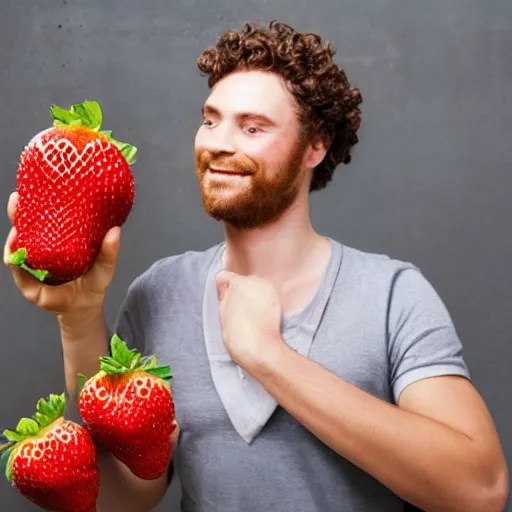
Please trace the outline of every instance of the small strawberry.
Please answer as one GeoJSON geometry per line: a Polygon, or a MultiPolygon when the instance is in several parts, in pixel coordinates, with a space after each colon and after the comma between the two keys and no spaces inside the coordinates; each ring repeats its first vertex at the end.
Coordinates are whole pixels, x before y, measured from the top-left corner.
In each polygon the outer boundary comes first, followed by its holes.
{"type": "Polygon", "coordinates": [[[171,389],[168,382],[172,377],[169,366],[157,366],[156,357],[144,357],[135,349],[129,350],[124,342],[115,333],[111,340],[111,357],[100,357],[100,371],[89,379],[81,375],[78,403],[80,414],[93,437],[140,478],[148,480],[156,479],[166,471],[172,453],[171,434],[176,427],[174,404],[171,389]]]}
{"type": "Polygon", "coordinates": [[[36,135],[26,146],[20,156],[17,175],[18,204],[14,224],[17,234],[12,246],[11,263],[21,266],[40,280],[48,284],[58,284],[78,278],[88,270],[98,255],[103,238],[110,228],[123,225],[133,206],[135,195],[134,180],[130,168],[137,150],[134,146],[114,140],[110,131],[100,130],[103,116],[98,102],[86,101],[67,110],[54,106],[50,109],[54,119],[53,126],[36,135]]]}
{"type": "Polygon", "coordinates": [[[0,446],[1,459],[0,463],[5,465],[7,479],[16,490],[27,499],[45,510],[59,512],[96,512],[96,503],[99,493],[99,471],[96,458],[96,448],[92,438],[86,429],[75,423],[64,419],[65,395],[50,395],[48,401],[41,399],[37,405],[37,411],[32,418],[24,418],[20,420],[15,431],[4,430],[5,439],[0,446]]]}

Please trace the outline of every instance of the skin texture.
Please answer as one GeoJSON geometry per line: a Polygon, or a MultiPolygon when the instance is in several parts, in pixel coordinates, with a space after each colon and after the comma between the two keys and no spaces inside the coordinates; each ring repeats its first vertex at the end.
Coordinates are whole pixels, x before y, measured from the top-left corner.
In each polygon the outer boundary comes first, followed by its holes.
{"type": "Polygon", "coordinates": [[[220,110],[222,100],[216,87],[203,109],[203,123],[196,137],[196,170],[206,211],[214,218],[228,222],[240,229],[249,229],[274,221],[286,211],[297,197],[302,179],[300,161],[304,147],[300,141],[290,145],[288,137],[295,124],[295,113],[286,111],[284,116],[277,115],[279,104],[285,94],[284,85],[277,95],[273,96],[273,83],[265,80],[260,84],[245,80],[245,74],[235,74],[226,79],[233,93],[228,109],[220,110]],[[257,112],[250,110],[254,101],[259,105],[257,112]],[[234,147],[243,146],[243,151],[237,152],[234,147]]]}

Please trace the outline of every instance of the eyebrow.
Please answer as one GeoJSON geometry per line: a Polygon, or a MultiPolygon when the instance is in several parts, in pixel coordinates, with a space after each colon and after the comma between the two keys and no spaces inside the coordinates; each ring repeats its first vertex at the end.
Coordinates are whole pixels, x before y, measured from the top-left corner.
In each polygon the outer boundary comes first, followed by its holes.
{"type": "MultiPolygon", "coordinates": [[[[237,119],[244,120],[251,119],[258,120],[270,126],[275,126],[278,124],[268,117],[262,114],[253,112],[241,112],[236,115],[237,119]]],[[[219,110],[213,106],[208,104],[203,106],[201,110],[203,116],[208,114],[216,116],[221,117],[221,114],[219,110]]]]}

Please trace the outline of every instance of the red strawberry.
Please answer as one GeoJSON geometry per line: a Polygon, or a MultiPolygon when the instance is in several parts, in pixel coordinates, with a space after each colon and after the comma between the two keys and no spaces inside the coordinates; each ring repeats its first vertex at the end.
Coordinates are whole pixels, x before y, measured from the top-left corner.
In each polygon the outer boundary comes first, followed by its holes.
{"type": "Polygon", "coordinates": [[[83,375],[79,394],[78,407],[85,426],[97,441],[122,462],[139,478],[150,480],[158,478],[166,471],[172,453],[171,434],[176,427],[174,402],[168,381],[172,378],[169,366],[158,367],[155,356],[142,358],[138,351],[128,349],[124,342],[115,333],[111,341],[111,357],[100,357],[100,371],[88,380],[83,375]]]}
{"type": "Polygon", "coordinates": [[[45,510],[60,512],[96,512],[96,503],[99,493],[99,470],[97,465],[95,443],[86,429],[75,423],[64,419],[65,395],[50,395],[48,402],[42,399],[37,403],[37,411],[32,418],[22,418],[15,431],[5,430],[3,435],[7,438],[0,447],[2,454],[1,463],[6,465],[6,476],[15,489],[27,499],[45,510]]]}
{"type": "Polygon", "coordinates": [[[111,227],[120,226],[125,222],[133,206],[135,195],[134,181],[130,168],[137,150],[133,146],[113,140],[110,132],[101,130],[102,112],[98,103],[89,101],[82,104],[73,105],[69,111],[53,105],[51,112],[54,118],[54,125],[35,136],[21,154],[17,173],[18,206],[14,224],[17,232],[12,248],[11,262],[24,268],[46,284],[57,284],[76,279],[87,271],[97,256],[104,236],[111,227]]]}

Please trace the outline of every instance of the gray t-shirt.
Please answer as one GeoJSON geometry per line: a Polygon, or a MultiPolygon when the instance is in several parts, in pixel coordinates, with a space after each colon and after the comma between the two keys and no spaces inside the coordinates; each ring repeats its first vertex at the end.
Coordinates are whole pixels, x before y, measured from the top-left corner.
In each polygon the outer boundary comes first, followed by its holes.
{"type": "MultiPolygon", "coordinates": [[[[170,364],[174,376],[171,384],[181,431],[173,465],[181,483],[183,512],[257,512],[264,511],[295,512],[374,512],[403,511],[404,502],[376,480],[327,447],[277,404],[263,388],[231,361],[222,343],[214,274],[221,268],[224,242],[204,251],[192,251],[158,260],[131,284],[114,329],[130,346],[158,357],[160,364],[170,364]]],[[[282,332],[284,340],[297,351],[347,381],[381,399],[395,404],[404,387],[422,378],[443,375],[470,376],[462,355],[462,347],[448,312],[434,289],[414,265],[381,255],[362,252],[330,239],[332,249],[331,258],[317,293],[302,312],[283,318],[282,332]]]]}

